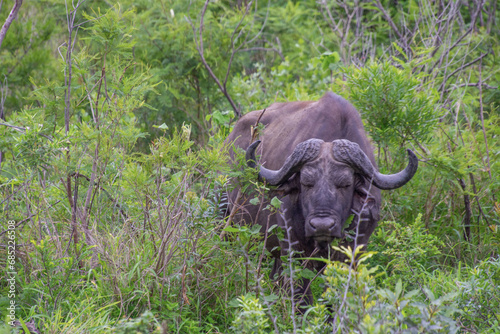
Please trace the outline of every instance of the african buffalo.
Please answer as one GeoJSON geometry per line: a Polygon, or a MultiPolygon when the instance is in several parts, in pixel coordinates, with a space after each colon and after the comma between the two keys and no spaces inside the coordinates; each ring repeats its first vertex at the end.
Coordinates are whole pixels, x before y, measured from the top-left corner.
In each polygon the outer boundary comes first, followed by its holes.
{"type": "MultiPolygon", "coordinates": [[[[234,221],[261,225],[263,233],[271,225],[291,226],[290,242],[295,249],[302,252],[301,257],[332,255],[332,259],[339,260],[340,256],[331,250],[330,245],[333,239],[343,239],[343,243],[353,246],[355,242],[345,240],[345,231],[358,230],[356,245],[365,245],[377,225],[381,200],[380,189],[386,190],[401,187],[412,178],[418,168],[418,160],[412,151],[408,149],[409,165],[397,174],[385,175],[378,172],[372,148],[364,130],[360,116],[354,107],[342,97],[329,92],[317,101],[276,103],[262,111],[253,111],[242,117],[235,125],[226,142],[245,150],[248,166],[256,167],[255,151],[260,155],[258,179],[274,187],[272,195],[280,195],[282,215],[258,210],[264,206],[250,204],[249,200],[255,194],[242,194],[236,190],[228,196],[234,221]],[[260,140],[252,143],[251,129],[258,121],[264,125],[264,130],[259,134],[260,140]],[[357,213],[349,226],[344,230],[344,223],[352,213],[357,213]]],[[[279,241],[275,235],[266,239],[266,246],[276,258],[271,276],[281,269],[280,257],[288,248],[288,244],[279,241]],[[276,250],[276,246],[281,246],[281,252],[276,250]]],[[[305,296],[305,303],[312,304],[312,295],[306,287],[301,291],[305,296]]],[[[312,265],[319,270],[323,266],[319,261],[312,265]]],[[[302,286],[308,286],[306,281],[302,286]]]]}

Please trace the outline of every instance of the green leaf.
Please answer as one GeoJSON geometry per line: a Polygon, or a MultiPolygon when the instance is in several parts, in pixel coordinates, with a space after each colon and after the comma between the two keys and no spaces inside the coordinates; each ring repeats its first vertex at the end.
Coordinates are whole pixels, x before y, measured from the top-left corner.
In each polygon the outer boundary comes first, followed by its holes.
{"type": "Polygon", "coordinates": [[[300,275],[304,278],[308,279],[312,279],[317,275],[314,272],[309,269],[306,268],[300,271],[300,275]]]}
{"type": "Polygon", "coordinates": [[[228,304],[229,307],[238,308],[240,307],[240,300],[239,302],[238,298],[235,298],[231,300],[228,304]]]}
{"type": "Polygon", "coordinates": [[[30,333],[30,332],[27,327],[23,319],[21,318],[18,319],[25,333],[30,333]]]}
{"type": "Polygon", "coordinates": [[[255,197],[256,198],[252,198],[249,202],[250,202],[250,204],[254,205],[258,205],[260,202],[259,198],[255,197]]]}
{"type": "Polygon", "coordinates": [[[164,123],[163,122],[160,126],[154,125],[152,126],[155,128],[157,128],[163,130],[167,130],[170,128],[164,123]]]}
{"type": "Polygon", "coordinates": [[[329,68],[331,64],[335,64],[339,62],[340,60],[340,55],[336,51],[334,52],[327,52],[322,54],[321,58],[322,62],[322,66],[323,70],[325,70],[329,68]]]}
{"type": "Polygon", "coordinates": [[[231,232],[236,233],[240,232],[240,229],[235,227],[230,226],[223,229],[223,231],[227,232],[231,232]]]}
{"type": "Polygon", "coordinates": [[[402,56],[407,60],[408,60],[408,56],[406,54],[399,45],[395,42],[392,43],[393,45],[402,56]]]}
{"type": "Polygon", "coordinates": [[[272,225],[270,228],[269,226],[268,233],[270,233],[275,229],[280,226],[276,225],[272,225]]]}
{"type": "Polygon", "coordinates": [[[398,298],[399,298],[400,295],[402,291],[402,282],[400,278],[397,282],[396,287],[395,293],[398,298]]]}
{"type": "Polygon", "coordinates": [[[349,227],[354,217],[354,215],[350,215],[346,220],[344,223],[343,227],[344,229],[349,227]]]}
{"type": "Polygon", "coordinates": [[[278,209],[280,208],[282,203],[277,197],[273,197],[271,201],[271,205],[275,208],[278,209]]]}

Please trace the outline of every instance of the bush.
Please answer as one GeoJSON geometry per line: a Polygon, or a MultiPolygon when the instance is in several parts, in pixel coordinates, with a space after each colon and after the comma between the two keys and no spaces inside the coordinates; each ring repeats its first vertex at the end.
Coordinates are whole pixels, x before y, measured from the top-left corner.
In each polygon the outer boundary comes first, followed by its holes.
{"type": "Polygon", "coordinates": [[[418,144],[428,141],[432,132],[437,124],[437,120],[441,114],[440,109],[436,107],[438,95],[436,91],[429,87],[424,86],[421,75],[413,75],[411,66],[405,66],[402,70],[387,62],[378,63],[374,62],[362,68],[357,68],[353,66],[344,69],[348,95],[348,99],[355,105],[362,115],[368,132],[380,148],[397,147],[405,146],[408,142],[412,141],[418,144]]]}
{"type": "Polygon", "coordinates": [[[421,219],[423,215],[419,214],[413,223],[402,224],[391,221],[381,222],[374,234],[369,245],[369,249],[377,252],[372,263],[381,265],[386,269],[388,276],[384,279],[388,281],[389,285],[394,285],[398,279],[402,279],[409,287],[416,288],[426,278],[421,276],[431,270],[438,263],[437,261],[442,254],[444,247],[444,243],[436,236],[429,233],[421,219]]]}
{"type": "MultiPolygon", "coordinates": [[[[324,272],[325,290],[321,299],[307,310],[301,319],[302,323],[301,328],[293,328],[294,333],[406,333],[456,333],[459,329],[454,317],[458,312],[454,299],[457,294],[453,293],[437,296],[427,288],[405,292],[402,282],[398,280],[394,286],[377,283],[376,277],[386,274],[378,267],[372,267],[368,265],[368,260],[376,253],[370,252],[361,253],[361,246],[354,253],[350,248],[336,248],[350,259],[344,263],[336,262],[329,262],[324,272]],[[355,262],[351,262],[354,257],[358,258],[355,262]]],[[[233,328],[238,332],[257,332],[262,333],[269,332],[269,321],[273,320],[275,327],[282,328],[284,332],[292,330],[290,320],[281,325],[276,318],[269,318],[269,314],[274,314],[272,309],[266,314],[262,305],[264,301],[248,295],[239,299],[241,310],[233,323],[233,328]]]]}
{"type": "Polygon", "coordinates": [[[493,329],[493,333],[500,333],[500,297],[497,295],[500,288],[500,258],[482,261],[478,266],[471,268],[466,268],[467,280],[457,280],[458,290],[457,304],[462,312],[459,320],[464,328],[471,332],[477,331],[481,332],[488,328],[493,329]]]}

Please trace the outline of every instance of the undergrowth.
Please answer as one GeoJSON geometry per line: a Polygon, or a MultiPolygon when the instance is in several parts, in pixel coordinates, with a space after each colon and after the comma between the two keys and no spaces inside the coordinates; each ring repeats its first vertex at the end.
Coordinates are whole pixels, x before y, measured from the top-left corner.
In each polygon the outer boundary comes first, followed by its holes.
{"type": "MultiPolygon", "coordinates": [[[[249,109],[265,108],[275,101],[314,100],[331,89],[345,97],[361,111],[382,172],[397,170],[404,162],[404,146],[414,149],[421,162],[417,174],[404,188],[384,193],[381,222],[372,237],[367,251],[340,249],[351,260],[344,263],[327,261],[323,275],[304,269],[298,253],[290,252],[283,259],[283,276],[276,281],[269,278],[273,261],[261,243],[260,227],[231,225],[221,212],[227,209],[227,194],[237,186],[255,189],[257,204],[268,190],[257,183],[256,172],[247,166],[240,151],[230,163],[229,148],[223,141],[234,122],[223,98],[196,57],[200,56],[191,40],[193,12],[186,16],[175,14],[189,4],[177,0],[164,19],[163,2],[144,2],[135,6],[86,7],[83,15],[76,9],[58,16],[83,20],[80,36],[53,49],[40,52],[41,45],[53,32],[54,20],[45,18],[38,34],[22,30],[37,26],[37,20],[15,26],[25,47],[21,53],[6,39],[2,74],[14,70],[9,90],[2,80],[2,109],[5,94],[12,93],[6,105],[14,108],[0,126],[0,187],[1,197],[0,264],[3,278],[0,282],[0,333],[39,331],[43,333],[332,333],[498,333],[500,325],[500,204],[498,200],[500,156],[496,144],[500,131],[494,91],[479,99],[474,81],[488,80],[480,72],[492,69],[488,77],[495,77],[496,60],[482,56],[475,64],[469,57],[487,47],[484,29],[470,29],[460,21],[448,21],[464,38],[464,48],[456,40],[448,51],[425,49],[426,35],[416,38],[422,44],[401,46],[383,37],[393,52],[379,59],[368,50],[355,62],[349,63],[343,50],[318,54],[302,36],[314,37],[305,3],[289,1],[267,13],[255,11],[259,22],[269,17],[270,31],[287,31],[280,36],[294,55],[283,57],[279,38],[271,50],[279,55],[267,65],[264,57],[245,56],[234,61],[241,72],[229,78],[229,68],[217,68],[217,76],[226,75],[233,94],[249,109]],[[289,295],[296,281],[310,278],[316,302],[301,314],[295,312],[295,302],[289,295]],[[448,55],[458,63],[478,65],[479,74],[456,67],[455,61],[443,64],[448,55]],[[42,63],[49,67],[32,76],[23,62],[42,63]],[[291,16],[305,26],[287,37],[291,16]],[[15,240],[14,256],[7,243],[15,240]],[[149,57],[155,57],[150,64],[140,61],[149,57]]],[[[228,64],[222,46],[236,47],[231,32],[245,11],[226,8],[226,1],[215,1],[207,14],[213,46],[207,59],[215,64],[228,64]]],[[[280,202],[276,198],[264,213],[280,214],[280,202]]],[[[379,11],[368,6],[364,12],[382,22],[379,11]]],[[[323,10],[337,10],[337,2],[321,3],[323,10]]],[[[269,232],[286,239],[288,231],[273,228],[269,232]]],[[[412,12],[422,3],[409,1],[412,12]]],[[[258,34],[260,26],[244,23],[258,34]]],[[[36,7],[27,16],[45,12],[36,7]]]]}

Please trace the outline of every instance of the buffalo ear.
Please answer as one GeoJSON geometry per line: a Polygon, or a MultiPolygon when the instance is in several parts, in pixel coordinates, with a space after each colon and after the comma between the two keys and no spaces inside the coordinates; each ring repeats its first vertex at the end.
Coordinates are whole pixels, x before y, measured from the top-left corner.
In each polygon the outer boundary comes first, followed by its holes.
{"type": "Polygon", "coordinates": [[[280,196],[284,196],[292,194],[297,193],[300,191],[300,180],[299,173],[295,173],[285,182],[272,191],[275,193],[280,196]]]}

